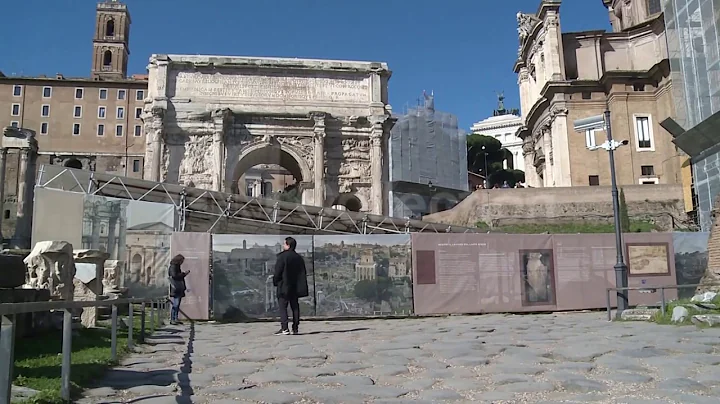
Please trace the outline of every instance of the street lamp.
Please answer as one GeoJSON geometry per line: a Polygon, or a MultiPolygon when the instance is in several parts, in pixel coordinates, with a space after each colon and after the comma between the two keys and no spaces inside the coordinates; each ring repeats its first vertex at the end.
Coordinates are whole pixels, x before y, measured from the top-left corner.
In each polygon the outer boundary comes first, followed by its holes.
{"type": "MultiPolygon", "coordinates": [[[[616,255],[616,263],[614,267],[616,282],[616,288],[628,288],[628,268],[624,261],[623,252],[622,233],[620,215],[619,195],[617,185],[614,155],[614,151],[621,146],[629,144],[627,139],[619,142],[612,139],[610,112],[607,108],[603,115],[599,115],[574,121],[574,130],[581,133],[590,130],[606,130],[607,140],[603,144],[596,146],[588,147],[589,150],[594,150],[603,149],[608,152],[611,178],[611,189],[615,227],[616,255]]],[[[622,290],[617,290],[617,318],[620,318],[622,312],[628,308],[628,291],[624,289],[622,290]]]]}

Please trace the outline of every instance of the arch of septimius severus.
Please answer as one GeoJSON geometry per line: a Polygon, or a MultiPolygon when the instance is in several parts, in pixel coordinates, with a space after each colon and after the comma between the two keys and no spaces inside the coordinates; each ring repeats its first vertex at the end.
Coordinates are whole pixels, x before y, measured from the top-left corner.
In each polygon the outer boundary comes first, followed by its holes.
{"type": "Polygon", "coordinates": [[[218,191],[238,193],[238,181],[247,170],[259,164],[277,164],[288,170],[299,184],[303,204],[322,206],[345,205],[350,209],[382,214],[387,212],[387,191],[382,188],[388,177],[387,141],[393,124],[387,93],[387,84],[391,74],[385,63],[293,59],[176,55],[153,55],[150,59],[148,92],[143,119],[147,136],[145,179],[161,182],[177,183],[218,191]]]}

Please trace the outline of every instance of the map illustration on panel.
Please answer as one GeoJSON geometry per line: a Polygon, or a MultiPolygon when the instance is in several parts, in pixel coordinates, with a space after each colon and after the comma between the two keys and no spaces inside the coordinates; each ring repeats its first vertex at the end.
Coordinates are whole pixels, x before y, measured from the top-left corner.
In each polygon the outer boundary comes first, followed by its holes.
{"type": "Polygon", "coordinates": [[[343,316],[403,315],[412,314],[412,279],[410,236],[405,234],[398,235],[364,235],[314,236],[315,284],[317,316],[343,316]]]}
{"type": "MultiPolygon", "coordinates": [[[[280,235],[213,235],[212,240],[213,310],[215,319],[232,321],[253,318],[273,318],[278,316],[276,289],[273,285],[272,280],[277,254],[281,252],[285,237],[280,235]]],[[[293,236],[297,241],[296,251],[305,259],[310,296],[300,300],[301,316],[315,316],[315,308],[313,282],[313,261],[312,236],[293,236]]]]}

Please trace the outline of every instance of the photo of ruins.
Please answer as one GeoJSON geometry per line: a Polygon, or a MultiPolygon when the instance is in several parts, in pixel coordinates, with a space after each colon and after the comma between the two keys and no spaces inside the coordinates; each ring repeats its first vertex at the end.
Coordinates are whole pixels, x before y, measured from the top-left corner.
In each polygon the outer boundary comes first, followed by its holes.
{"type": "Polygon", "coordinates": [[[318,316],[346,316],[397,315],[412,313],[412,280],[410,236],[405,234],[396,235],[314,236],[315,252],[315,286],[318,316]]]}
{"type": "Polygon", "coordinates": [[[127,288],[129,297],[152,297],[167,295],[168,281],[167,271],[170,259],[170,245],[174,224],[175,211],[173,205],[120,199],[85,194],[82,227],[82,248],[106,252],[109,256],[105,266],[114,266],[119,273],[118,278],[120,287],[127,288]]]}
{"type": "MultiPolygon", "coordinates": [[[[277,295],[272,280],[277,254],[281,252],[285,237],[280,235],[214,235],[212,240],[213,300],[214,318],[223,319],[260,318],[277,317],[277,295]]],[[[310,296],[300,299],[301,316],[315,315],[313,284],[313,253],[311,236],[295,236],[297,243],[296,252],[305,258],[310,296]]]]}

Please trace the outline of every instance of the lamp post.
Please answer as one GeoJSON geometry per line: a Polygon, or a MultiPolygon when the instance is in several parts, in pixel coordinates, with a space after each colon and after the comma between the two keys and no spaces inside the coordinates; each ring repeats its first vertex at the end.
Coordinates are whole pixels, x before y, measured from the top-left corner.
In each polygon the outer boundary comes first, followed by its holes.
{"type": "MultiPolygon", "coordinates": [[[[590,150],[604,149],[608,152],[611,178],[611,190],[615,230],[616,254],[616,263],[614,267],[616,282],[616,288],[628,288],[628,268],[624,261],[621,223],[620,214],[619,192],[617,186],[614,153],[620,146],[627,145],[629,141],[625,140],[619,142],[614,140],[612,136],[610,114],[609,108],[607,108],[603,115],[594,116],[589,118],[581,119],[574,122],[575,131],[582,132],[589,130],[602,129],[606,130],[607,140],[602,144],[597,146],[589,147],[590,150]]],[[[628,309],[628,290],[617,290],[617,311],[616,315],[619,319],[624,310],[628,309]]]]}

